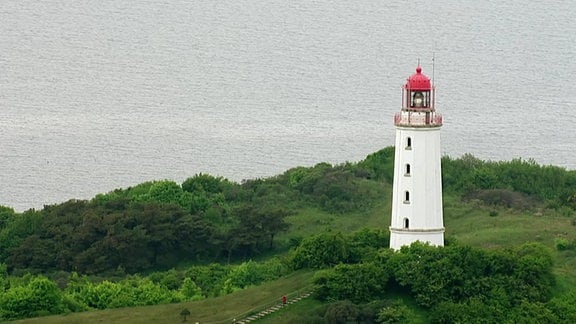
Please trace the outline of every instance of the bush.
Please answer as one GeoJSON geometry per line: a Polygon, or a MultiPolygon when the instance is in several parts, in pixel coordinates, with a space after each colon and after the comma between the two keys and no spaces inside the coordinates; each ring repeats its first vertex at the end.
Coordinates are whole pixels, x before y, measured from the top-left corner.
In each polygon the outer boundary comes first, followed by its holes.
{"type": "Polygon", "coordinates": [[[360,310],[358,306],[349,301],[338,301],[329,305],[324,316],[326,323],[343,324],[356,322],[360,312],[360,310]]]}
{"type": "Polygon", "coordinates": [[[231,266],[222,265],[217,263],[213,263],[205,266],[193,266],[186,270],[184,274],[185,277],[189,277],[192,281],[202,289],[204,296],[208,297],[210,296],[215,297],[220,295],[225,281],[232,268],[231,266]]]}
{"type": "Polygon", "coordinates": [[[414,312],[401,300],[397,300],[392,302],[380,309],[377,316],[377,323],[406,323],[415,316],[414,312]]]}
{"type": "Polygon", "coordinates": [[[180,291],[182,293],[186,300],[193,300],[191,301],[200,300],[204,298],[202,294],[202,290],[189,278],[185,278],[183,282],[182,287],[180,291]]]}
{"type": "Polygon", "coordinates": [[[2,294],[0,294],[0,318],[9,320],[30,317],[43,316],[62,313],[65,310],[61,291],[55,283],[44,277],[34,277],[25,285],[12,287],[2,294]]]}
{"type": "Polygon", "coordinates": [[[305,238],[300,245],[296,249],[292,251],[290,257],[291,263],[294,269],[309,268],[314,268],[318,269],[333,266],[342,263],[348,263],[350,255],[350,246],[347,238],[341,233],[322,233],[317,235],[305,238]]]}
{"type": "Polygon", "coordinates": [[[550,300],[547,305],[550,310],[557,316],[561,323],[576,323],[576,290],[573,289],[562,295],[556,297],[550,300]]]}
{"type": "Polygon", "coordinates": [[[184,301],[185,297],[178,291],[171,291],[159,284],[154,283],[149,279],[136,276],[130,277],[117,283],[111,282],[106,280],[98,284],[89,283],[84,279],[74,279],[72,285],[67,288],[67,292],[79,303],[92,308],[102,309],[150,305],[178,302],[184,301]]]}
{"type": "Polygon", "coordinates": [[[556,238],[554,241],[556,249],[559,251],[563,251],[565,250],[572,249],[573,247],[568,240],[569,239],[563,238],[556,238]]]}
{"type": "Polygon", "coordinates": [[[522,193],[513,191],[506,189],[489,189],[487,190],[480,190],[471,192],[464,198],[468,200],[477,199],[489,205],[498,206],[502,206],[508,208],[515,208],[523,210],[529,209],[535,207],[539,203],[537,199],[522,193]]]}
{"type": "Polygon", "coordinates": [[[314,279],[316,295],[317,298],[323,300],[349,300],[356,303],[364,303],[372,300],[377,299],[383,295],[388,280],[388,276],[382,265],[373,263],[363,263],[359,264],[342,264],[338,265],[332,269],[322,271],[317,273],[314,279]]]}
{"type": "Polygon", "coordinates": [[[419,305],[432,309],[442,302],[459,303],[464,300],[475,298],[481,301],[489,300],[505,307],[513,306],[524,300],[531,302],[544,302],[551,297],[551,290],[555,283],[552,272],[553,258],[550,250],[541,244],[531,243],[509,250],[493,250],[489,251],[463,246],[432,247],[418,242],[408,247],[402,247],[400,253],[394,253],[389,259],[385,267],[393,274],[392,280],[409,291],[419,305]]]}

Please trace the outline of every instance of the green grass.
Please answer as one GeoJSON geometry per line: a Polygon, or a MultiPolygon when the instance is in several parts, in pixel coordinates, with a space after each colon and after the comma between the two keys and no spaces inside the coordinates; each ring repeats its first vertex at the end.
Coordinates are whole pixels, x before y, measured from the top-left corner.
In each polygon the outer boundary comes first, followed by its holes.
{"type": "MultiPolygon", "coordinates": [[[[276,312],[257,321],[258,324],[267,324],[290,323],[301,323],[302,319],[299,314],[314,314],[323,315],[325,307],[325,304],[318,300],[312,298],[308,298],[302,300],[299,302],[288,306],[276,312]]],[[[310,316],[315,316],[313,315],[307,315],[310,316]]]]}
{"type": "Polygon", "coordinates": [[[391,205],[387,196],[385,200],[381,201],[371,209],[359,212],[342,214],[333,214],[314,208],[307,208],[300,210],[297,214],[287,217],[287,220],[291,225],[289,232],[278,235],[278,240],[287,240],[291,238],[306,237],[322,232],[329,231],[340,231],[344,233],[348,233],[356,231],[366,227],[387,229],[390,223],[390,215],[391,205]]]}
{"type": "Polygon", "coordinates": [[[576,238],[574,231],[575,227],[571,223],[571,218],[562,216],[552,211],[538,212],[529,211],[525,212],[502,208],[495,208],[469,203],[462,203],[461,206],[445,208],[445,219],[446,235],[456,238],[459,243],[485,248],[498,247],[510,247],[520,245],[527,242],[540,242],[554,249],[554,238],[562,237],[572,240],[576,238]],[[497,216],[491,216],[491,212],[496,212],[497,216]]]}

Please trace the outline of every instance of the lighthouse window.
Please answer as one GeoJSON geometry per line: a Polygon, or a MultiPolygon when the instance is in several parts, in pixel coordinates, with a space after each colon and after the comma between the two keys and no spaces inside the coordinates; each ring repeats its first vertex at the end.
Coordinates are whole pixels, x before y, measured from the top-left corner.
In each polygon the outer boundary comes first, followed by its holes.
{"type": "Polygon", "coordinates": [[[408,218],[404,218],[404,228],[407,229],[409,228],[409,222],[408,218]]]}
{"type": "Polygon", "coordinates": [[[406,148],[404,149],[410,150],[412,145],[412,142],[411,137],[407,137],[406,140],[406,148]]]}
{"type": "Polygon", "coordinates": [[[405,176],[410,176],[411,171],[411,167],[410,164],[406,164],[405,167],[405,176]]]}
{"type": "Polygon", "coordinates": [[[410,195],[409,191],[405,191],[405,198],[404,202],[405,204],[409,204],[410,202],[410,195]]]}

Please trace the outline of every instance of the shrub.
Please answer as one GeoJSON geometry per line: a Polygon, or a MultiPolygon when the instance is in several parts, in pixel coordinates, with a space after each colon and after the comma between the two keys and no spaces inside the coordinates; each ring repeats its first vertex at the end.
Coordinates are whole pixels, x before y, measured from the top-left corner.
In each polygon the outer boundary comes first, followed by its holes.
{"type": "Polygon", "coordinates": [[[559,251],[563,251],[565,250],[572,249],[573,247],[568,240],[569,239],[563,238],[556,238],[554,241],[556,249],[559,251]]]}
{"type": "Polygon", "coordinates": [[[292,265],[294,269],[309,268],[322,268],[336,265],[336,264],[348,262],[350,255],[350,246],[347,238],[341,233],[322,233],[314,236],[305,238],[297,248],[293,250],[290,257],[292,265]]]}
{"type": "Polygon", "coordinates": [[[331,323],[337,324],[341,323],[343,324],[356,322],[359,315],[360,311],[358,306],[349,301],[338,301],[329,305],[324,316],[326,322],[331,323]]]}
{"type": "Polygon", "coordinates": [[[526,194],[505,189],[490,189],[486,190],[471,191],[464,199],[470,200],[477,199],[489,205],[500,206],[508,208],[514,208],[526,210],[535,207],[539,202],[537,199],[526,194]]]}
{"type": "Polygon", "coordinates": [[[349,300],[356,303],[361,303],[376,299],[383,294],[388,280],[388,276],[382,265],[373,263],[362,263],[360,264],[341,264],[331,269],[318,272],[314,279],[316,286],[316,297],[322,300],[349,300]],[[354,277],[354,280],[349,279],[354,277]]]}
{"type": "Polygon", "coordinates": [[[410,319],[414,317],[414,312],[401,300],[397,300],[392,302],[380,309],[377,316],[377,323],[407,323],[410,319]]]}
{"type": "Polygon", "coordinates": [[[25,285],[12,287],[2,294],[0,294],[0,318],[5,319],[15,319],[39,316],[43,316],[62,313],[64,310],[64,305],[61,291],[55,283],[44,277],[34,277],[25,285]]]}

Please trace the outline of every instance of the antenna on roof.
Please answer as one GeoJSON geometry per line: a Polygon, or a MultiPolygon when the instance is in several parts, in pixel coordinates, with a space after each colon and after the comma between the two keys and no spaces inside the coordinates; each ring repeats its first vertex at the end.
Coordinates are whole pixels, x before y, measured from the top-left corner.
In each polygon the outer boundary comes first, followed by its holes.
{"type": "Polygon", "coordinates": [[[436,85],[434,84],[434,80],[435,64],[435,52],[433,52],[432,65],[432,86],[436,85]]]}

